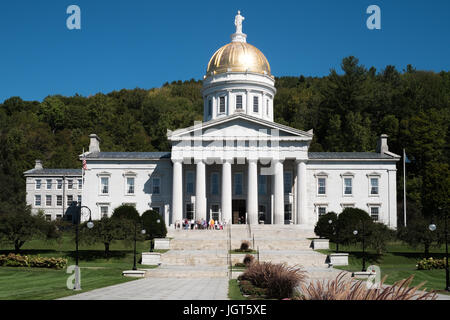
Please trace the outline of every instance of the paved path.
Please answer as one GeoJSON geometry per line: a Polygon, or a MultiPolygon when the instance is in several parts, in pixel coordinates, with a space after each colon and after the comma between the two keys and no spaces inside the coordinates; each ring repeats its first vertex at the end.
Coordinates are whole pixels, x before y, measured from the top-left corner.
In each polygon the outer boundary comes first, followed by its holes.
{"type": "Polygon", "coordinates": [[[184,279],[180,278],[176,279],[166,278],[146,278],[98,289],[60,299],[63,300],[227,300],[228,290],[228,278],[208,278],[184,279]]]}

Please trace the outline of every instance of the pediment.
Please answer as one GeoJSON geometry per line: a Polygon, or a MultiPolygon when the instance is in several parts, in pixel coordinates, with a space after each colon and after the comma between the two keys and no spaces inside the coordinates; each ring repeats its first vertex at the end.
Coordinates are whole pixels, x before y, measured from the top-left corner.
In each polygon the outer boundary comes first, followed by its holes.
{"type": "Polygon", "coordinates": [[[168,138],[171,140],[178,140],[193,139],[200,136],[204,139],[209,140],[214,140],[218,138],[223,139],[228,137],[249,139],[256,138],[272,138],[278,136],[282,139],[291,140],[311,140],[313,135],[312,132],[306,132],[279,124],[243,114],[239,114],[213,120],[213,121],[204,122],[194,126],[177,130],[172,132],[168,131],[168,138]]]}

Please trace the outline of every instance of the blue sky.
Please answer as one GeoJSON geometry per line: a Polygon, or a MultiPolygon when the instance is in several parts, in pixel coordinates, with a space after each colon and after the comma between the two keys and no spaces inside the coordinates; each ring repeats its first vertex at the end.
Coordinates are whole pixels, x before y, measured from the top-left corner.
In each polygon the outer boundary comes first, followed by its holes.
{"type": "Polygon", "coordinates": [[[51,94],[73,95],[77,93],[85,96],[97,93],[136,87],[147,88],[158,87],[167,81],[201,79],[211,56],[221,46],[229,42],[230,34],[234,32],[234,16],[239,8],[244,18],[243,31],[248,35],[247,41],[260,49],[268,57],[274,76],[290,75],[321,76],[328,74],[331,68],[338,69],[343,56],[354,55],[367,67],[374,66],[379,70],[392,63],[400,70],[411,64],[418,69],[440,71],[450,69],[450,18],[450,0],[391,0],[387,1],[375,0],[309,0],[209,1],[97,0],[51,0],[33,1],[16,0],[0,2],[0,102],[12,96],[19,96],[27,100],[41,100],[51,94]],[[76,3],[81,9],[81,30],[68,30],[66,26],[66,7],[76,3]],[[368,30],[366,26],[366,7],[376,3],[381,9],[381,30],[368,30]]]}

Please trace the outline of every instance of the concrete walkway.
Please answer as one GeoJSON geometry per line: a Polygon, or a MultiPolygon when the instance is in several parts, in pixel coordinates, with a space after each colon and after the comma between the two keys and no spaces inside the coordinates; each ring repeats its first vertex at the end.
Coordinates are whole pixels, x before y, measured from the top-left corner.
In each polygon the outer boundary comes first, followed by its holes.
{"type": "Polygon", "coordinates": [[[227,300],[228,290],[228,278],[204,278],[184,279],[180,278],[176,279],[166,278],[146,278],[98,289],[60,299],[61,300],[227,300]]]}

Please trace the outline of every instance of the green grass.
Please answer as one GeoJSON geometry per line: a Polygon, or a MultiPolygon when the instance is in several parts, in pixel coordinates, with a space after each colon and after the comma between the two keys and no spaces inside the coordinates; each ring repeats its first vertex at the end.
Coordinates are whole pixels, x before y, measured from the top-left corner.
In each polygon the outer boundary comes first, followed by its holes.
{"type": "Polygon", "coordinates": [[[244,296],[242,294],[239,287],[238,281],[235,279],[230,279],[229,282],[228,298],[231,300],[246,300],[248,299],[244,296]]]}
{"type": "MultiPolygon", "coordinates": [[[[81,270],[81,291],[67,290],[66,281],[71,274],[67,274],[65,269],[59,270],[38,268],[0,267],[0,299],[23,299],[27,300],[42,299],[54,299],[124,282],[136,280],[138,278],[129,278],[122,276],[122,271],[131,269],[133,265],[133,242],[127,241],[117,241],[110,246],[110,258],[104,259],[104,247],[101,243],[90,246],[80,244],[79,251],[79,263],[81,270]]],[[[25,243],[20,254],[25,255],[39,255],[45,257],[62,257],[68,259],[68,265],[75,265],[75,244],[71,237],[65,236],[61,242],[36,240],[25,243]]],[[[137,261],[139,261],[141,252],[149,251],[150,241],[137,242],[137,261]]],[[[0,254],[7,254],[13,251],[13,247],[3,245],[0,249],[0,254]]],[[[137,268],[154,268],[154,266],[145,266],[138,264],[137,268]]]]}
{"type": "MultiPolygon", "coordinates": [[[[380,267],[382,279],[387,274],[386,284],[392,284],[400,280],[407,278],[414,273],[414,279],[411,285],[416,285],[426,280],[425,288],[428,290],[435,290],[442,294],[445,286],[445,269],[429,270],[416,270],[417,261],[426,257],[420,248],[413,248],[400,242],[393,242],[388,244],[387,252],[381,255],[376,254],[376,252],[370,249],[366,250],[366,268],[371,265],[376,265],[380,267]]],[[[362,267],[362,250],[361,245],[346,245],[348,246],[339,245],[339,251],[349,253],[349,266],[337,266],[334,268],[350,271],[361,271],[362,267]]],[[[444,258],[444,247],[440,248],[431,248],[429,256],[436,258],[444,258]]],[[[335,244],[330,242],[330,250],[316,250],[325,254],[334,253],[335,248],[335,244]]]]}

